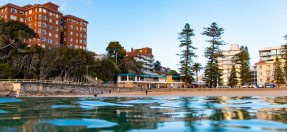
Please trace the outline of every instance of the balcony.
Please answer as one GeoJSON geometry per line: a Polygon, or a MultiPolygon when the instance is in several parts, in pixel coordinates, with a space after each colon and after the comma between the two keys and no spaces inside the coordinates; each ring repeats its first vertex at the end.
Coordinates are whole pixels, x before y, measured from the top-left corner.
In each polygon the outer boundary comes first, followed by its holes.
{"type": "Polygon", "coordinates": [[[157,73],[155,73],[148,71],[141,71],[144,73],[150,75],[157,75],[157,73]]]}

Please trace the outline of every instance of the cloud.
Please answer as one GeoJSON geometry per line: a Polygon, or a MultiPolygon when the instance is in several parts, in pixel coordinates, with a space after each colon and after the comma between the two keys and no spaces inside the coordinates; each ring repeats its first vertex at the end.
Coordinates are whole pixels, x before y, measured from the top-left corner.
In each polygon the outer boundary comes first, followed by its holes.
{"type": "Polygon", "coordinates": [[[90,4],[91,2],[92,1],[87,1],[86,4],[90,4]]]}
{"type": "Polygon", "coordinates": [[[68,4],[66,3],[60,5],[60,10],[65,10],[65,9],[68,4]]]}

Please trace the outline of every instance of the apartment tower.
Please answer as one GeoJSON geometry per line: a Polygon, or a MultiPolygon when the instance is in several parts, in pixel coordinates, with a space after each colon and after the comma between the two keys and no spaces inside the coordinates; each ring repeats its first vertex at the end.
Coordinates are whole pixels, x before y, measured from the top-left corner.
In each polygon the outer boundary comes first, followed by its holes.
{"type": "Polygon", "coordinates": [[[4,18],[6,22],[12,20],[16,21],[20,21],[26,24],[38,34],[40,38],[36,38],[32,39],[28,42],[28,45],[37,44],[43,47],[48,44],[58,46],[72,46],[76,48],[81,48],[86,49],[87,45],[86,39],[87,33],[86,35],[87,26],[88,22],[82,19],[69,15],[63,16],[63,14],[58,11],[59,6],[51,2],[47,2],[49,3],[31,5],[29,4],[22,7],[9,3],[0,7],[0,18],[4,18]],[[65,32],[70,32],[72,31],[74,35],[79,34],[79,38],[76,36],[67,36],[69,37],[75,39],[69,43],[65,43],[64,40],[65,36],[64,35],[65,32]],[[62,28],[68,26],[64,24],[73,25],[75,30],[67,28],[62,28]],[[74,21],[70,23],[65,23],[63,22],[68,19],[74,21]],[[80,34],[83,34],[81,39],[80,34]],[[70,24],[74,22],[74,25],[70,24]],[[75,41],[78,39],[80,41],[75,41]]]}
{"type": "MultiPolygon", "coordinates": [[[[231,44],[231,46],[230,50],[228,50],[222,51],[222,52],[225,57],[221,57],[217,58],[218,63],[219,67],[222,71],[221,82],[218,84],[221,86],[226,86],[228,85],[228,81],[231,74],[231,70],[233,65],[235,65],[237,73],[237,78],[238,76],[239,77],[240,65],[233,62],[233,58],[236,54],[240,52],[239,45],[237,44],[231,44]]],[[[240,79],[238,78],[238,84],[240,84],[240,79]]]]}
{"type": "Polygon", "coordinates": [[[282,59],[281,54],[282,54],[281,51],[283,47],[282,46],[278,46],[276,47],[271,47],[262,49],[264,50],[259,50],[259,56],[260,58],[258,63],[256,63],[257,77],[257,84],[263,86],[266,84],[272,84],[272,78],[273,68],[273,64],[277,56],[279,58],[282,63],[282,67],[284,64],[284,59],[282,59]]]}
{"type": "Polygon", "coordinates": [[[157,74],[153,72],[153,64],[154,58],[152,57],[154,57],[152,53],[152,49],[147,47],[139,49],[137,49],[133,50],[135,49],[131,48],[131,52],[127,52],[127,56],[125,57],[131,57],[135,59],[135,60],[143,65],[143,67],[141,71],[145,74],[150,75],[157,75],[157,74]]]}

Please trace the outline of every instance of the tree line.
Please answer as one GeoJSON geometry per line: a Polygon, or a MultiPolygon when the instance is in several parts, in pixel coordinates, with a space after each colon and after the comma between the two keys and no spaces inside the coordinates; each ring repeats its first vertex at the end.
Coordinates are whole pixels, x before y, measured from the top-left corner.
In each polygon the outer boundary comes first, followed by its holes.
{"type": "MultiPolygon", "coordinates": [[[[184,76],[185,84],[186,87],[188,83],[192,82],[187,80],[195,80],[191,77],[194,75],[194,71],[196,73],[196,77],[198,80],[198,71],[204,69],[203,79],[208,87],[216,87],[221,80],[222,70],[219,66],[218,58],[225,58],[220,47],[227,44],[221,39],[222,34],[224,33],[224,29],[218,26],[214,21],[209,27],[204,27],[201,34],[211,38],[205,41],[211,45],[205,48],[204,56],[208,59],[207,60],[205,67],[202,67],[200,63],[193,62],[197,56],[194,52],[197,48],[193,46],[191,38],[195,36],[194,31],[187,22],[184,27],[180,33],[178,39],[180,43],[179,47],[183,49],[179,55],[181,60],[179,61],[181,67],[179,68],[180,74],[184,76]]],[[[232,67],[231,74],[228,79],[229,85],[233,85],[238,83],[237,78],[240,78],[242,84],[244,83],[248,85],[251,79],[250,64],[250,59],[247,46],[240,47],[240,53],[236,54],[233,60],[234,64],[232,67]],[[240,64],[240,76],[238,77],[236,75],[235,64],[240,64]]]]}

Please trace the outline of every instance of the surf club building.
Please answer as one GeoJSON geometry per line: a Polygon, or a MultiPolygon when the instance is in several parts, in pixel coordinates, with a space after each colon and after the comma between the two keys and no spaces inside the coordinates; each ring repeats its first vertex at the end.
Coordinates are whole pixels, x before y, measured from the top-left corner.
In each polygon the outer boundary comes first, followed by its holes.
{"type": "Polygon", "coordinates": [[[129,74],[117,74],[117,86],[120,87],[125,87],[144,88],[178,88],[184,86],[184,84],[183,80],[180,79],[180,76],[168,75],[147,75],[129,74]]]}

